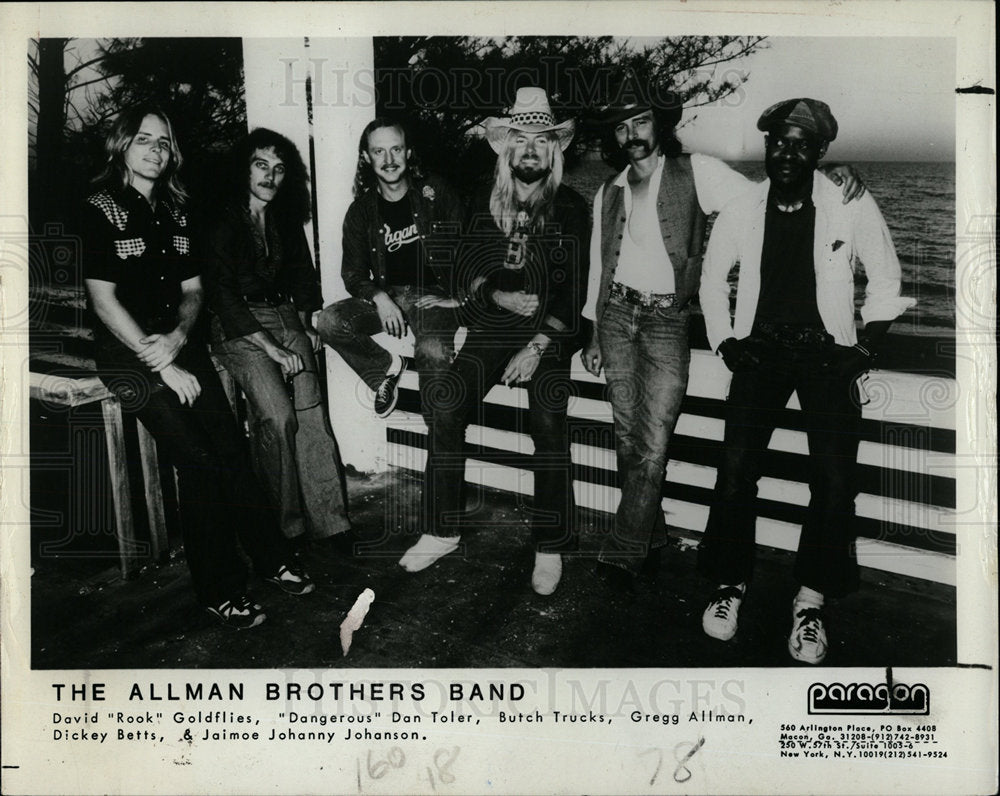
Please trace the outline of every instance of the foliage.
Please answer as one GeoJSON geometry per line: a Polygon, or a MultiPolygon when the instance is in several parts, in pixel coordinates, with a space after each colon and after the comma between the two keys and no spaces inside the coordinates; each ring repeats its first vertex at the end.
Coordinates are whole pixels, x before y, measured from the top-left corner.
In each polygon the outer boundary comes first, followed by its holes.
{"type": "Polygon", "coordinates": [[[62,218],[72,203],[79,202],[86,190],[86,182],[101,161],[103,142],[112,121],[121,109],[150,102],[163,108],[174,124],[187,163],[182,174],[196,196],[205,196],[218,181],[215,174],[219,159],[246,131],[241,39],[206,38],[125,38],[100,40],[90,47],[87,58],[81,55],[83,41],[42,39],[29,57],[34,78],[33,103],[28,112],[35,117],[33,148],[34,173],[28,176],[33,210],[45,219],[62,218]],[[52,135],[53,125],[60,133],[52,135]]]}
{"type": "MultiPolygon", "coordinates": [[[[492,152],[474,132],[484,117],[502,114],[513,100],[518,86],[539,85],[547,90],[557,119],[585,117],[593,108],[619,97],[627,75],[634,77],[634,84],[661,97],[668,90],[676,91],[689,109],[721,100],[738,89],[747,76],[733,64],[766,45],[762,37],[677,37],[637,41],[606,37],[533,36],[504,38],[450,37],[387,37],[374,39],[378,112],[398,116],[409,123],[416,148],[429,169],[463,181],[484,176],[493,166],[492,152]]],[[[592,147],[597,133],[583,125],[569,155],[570,163],[592,147]]]]}
{"type": "MultiPolygon", "coordinates": [[[[374,39],[378,112],[403,118],[411,124],[412,142],[428,168],[467,186],[490,174],[495,156],[476,131],[485,116],[502,114],[522,85],[540,85],[548,91],[557,118],[584,118],[590,109],[614,98],[627,74],[635,76],[636,84],[657,92],[677,90],[689,108],[713,103],[736,91],[747,76],[734,63],[765,45],[761,37],[675,37],[637,41],[611,37],[520,36],[512,37],[384,37],[374,39]]],[[[61,201],[77,202],[101,157],[101,146],[110,123],[120,109],[148,101],[160,105],[174,122],[187,164],[181,174],[194,194],[210,202],[220,156],[246,132],[241,40],[213,38],[115,38],[102,40],[43,39],[36,43],[29,57],[32,79],[29,106],[29,144],[33,154],[29,186],[33,206],[49,219],[62,217],[61,201]]],[[[570,165],[593,146],[595,133],[582,124],[568,159],[570,165]]]]}

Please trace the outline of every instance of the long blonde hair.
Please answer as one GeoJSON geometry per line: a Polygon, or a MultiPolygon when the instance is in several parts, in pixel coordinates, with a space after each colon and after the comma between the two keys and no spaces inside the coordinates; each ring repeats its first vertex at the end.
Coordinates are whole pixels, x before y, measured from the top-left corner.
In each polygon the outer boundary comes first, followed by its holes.
{"type": "Polygon", "coordinates": [[[157,181],[157,188],[172,200],[177,208],[183,207],[188,195],[178,177],[178,172],[183,163],[173,126],[165,113],[156,106],[142,105],[121,111],[105,142],[105,160],[101,171],[92,182],[100,188],[114,188],[130,186],[133,176],[125,161],[125,153],[140,129],[142,122],[147,115],[155,116],[164,124],[171,145],[167,165],[157,181]]]}
{"type": "MultiPolygon", "coordinates": [[[[514,231],[518,208],[510,156],[514,146],[514,141],[521,131],[509,129],[499,152],[495,169],[494,181],[489,203],[491,215],[498,227],[508,236],[514,231]]],[[[557,134],[551,131],[545,134],[550,141],[551,165],[550,173],[541,181],[540,189],[533,194],[528,210],[529,214],[529,229],[534,232],[542,231],[551,212],[556,193],[561,183],[564,163],[563,154],[557,134]]]]}

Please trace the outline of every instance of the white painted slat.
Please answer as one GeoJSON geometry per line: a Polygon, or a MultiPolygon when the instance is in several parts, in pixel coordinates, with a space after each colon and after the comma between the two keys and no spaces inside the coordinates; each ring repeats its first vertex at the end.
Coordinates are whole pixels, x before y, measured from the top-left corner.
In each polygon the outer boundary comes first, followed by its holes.
{"type": "MultiPolygon", "coordinates": [[[[955,408],[958,396],[957,384],[954,379],[888,371],[873,371],[864,385],[871,401],[863,407],[863,417],[870,420],[885,421],[954,430],[956,426],[955,408]]],[[[720,400],[725,400],[731,375],[720,359],[706,351],[693,351],[687,395],[720,400]]],[[[610,416],[610,408],[605,402],[577,397],[575,416],[593,418],[610,416]]],[[[489,403],[512,406],[526,392],[521,388],[508,388],[498,385],[491,390],[486,399],[489,403]]],[[[596,379],[586,372],[575,355],[572,360],[571,377],[582,382],[603,383],[603,376],[596,379]]],[[[417,389],[417,375],[409,370],[400,382],[408,389],[417,389]]],[[[797,397],[794,393],[787,406],[795,410],[801,409],[797,397]]]]}
{"type": "MultiPolygon", "coordinates": [[[[857,541],[857,555],[862,566],[949,585],[955,585],[955,560],[953,556],[862,537],[857,541]]],[[[522,469],[496,465],[470,459],[466,476],[473,474],[471,481],[488,487],[525,495],[533,493],[533,474],[522,469]]],[[[668,526],[701,534],[707,522],[709,507],[678,500],[664,499],[662,504],[668,526]]],[[[758,544],[788,551],[797,550],[800,526],[766,518],[758,518],[756,540],[758,544]]],[[[574,491],[578,506],[611,514],[616,511],[620,495],[616,488],[576,481],[574,491]]],[[[426,462],[426,451],[399,444],[389,444],[389,463],[417,472],[422,472],[426,462]]]]}
{"type": "MultiPolygon", "coordinates": [[[[917,501],[892,500],[878,496],[861,494],[857,507],[859,516],[937,530],[941,512],[951,513],[946,509],[933,507],[926,503],[917,501]]],[[[880,468],[889,467],[908,472],[947,476],[954,458],[949,454],[938,454],[869,443],[865,443],[864,454],[859,460],[880,468]],[[888,461],[879,456],[890,456],[888,461]]],[[[533,452],[533,444],[528,434],[507,431],[471,424],[466,439],[472,444],[529,455],[533,452]]],[[[764,498],[797,505],[807,505],[809,498],[808,487],[805,483],[765,477],[760,480],[760,495],[764,498]]],[[[668,465],[667,481],[712,489],[715,481],[715,468],[672,460],[668,465]]],[[[575,443],[570,447],[574,463],[611,471],[617,470],[614,451],[575,443]]],[[[389,418],[389,426],[426,435],[426,427],[420,415],[398,411],[389,418]]],[[[784,450],[805,454],[807,449],[804,433],[786,431],[775,435],[784,450]]],[[[695,428],[684,429],[684,433],[702,437],[707,435],[690,433],[702,427],[693,416],[690,422],[695,428]]]]}

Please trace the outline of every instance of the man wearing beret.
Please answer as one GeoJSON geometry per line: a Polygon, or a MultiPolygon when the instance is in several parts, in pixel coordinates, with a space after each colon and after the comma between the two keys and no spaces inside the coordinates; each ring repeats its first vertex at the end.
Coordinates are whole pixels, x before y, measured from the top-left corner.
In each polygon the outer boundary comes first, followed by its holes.
{"type": "MultiPolygon", "coordinates": [[[[583,316],[594,322],[592,337],[580,355],[586,369],[596,377],[604,368],[615,424],[618,473],[621,496],[613,533],[605,539],[597,564],[597,572],[613,586],[628,589],[644,566],[655,566],[660,548],[667,544],[667,531],[661,504],[669,443],[687,387],[690,355],[688,341],[689,303],[698,293],[707,216],[754,185],[721,161],[701,154],[684,154],[673,130],[683,114],[681,98],[652,86],[640,92],[628,77],[620,95],[628,91],[637,101],[609,105],[600,111],[596,121],[603,129],[602,151],[605,161],[619,170],[596,192],[590,258],[592,264],[583,316]]],[[[864,190],[849,166],[833,168],[831,178],[844,183],[845,201],[864,190]]]]}
{"type": "Polygon", "coordinates": [[[776,103],[761,115],[757,127],[765,133],[765,165],[768,179],[727,206],[716,220],[704,261],[700,294],[709,343],[733,373],[727,402],[724,449],[706,533],[699,550],[698,568],[719,585],[703,615],[703,629],[711,637],[727,641],[735,635],[740,604],[752,575],[755,552],[755,501],[764,451],[792,392],[797,393],[808,437],[811,497],[796,554],[795,575],[801,587],[793,600],[793,625],[787,648],[794,659],[818,665],[828,650],[821,610],[826,596],[838,597],[858,588],[853,528],[856,461],[861,415],[857,378],[871,367],[875,350],[893,320],[916,302],[900,296],[900,268],[889,232],[871,195],[844,205],[839,191],[815,171],[837,133],[837,123],[826,103],[805,97],[776,103]],[[855,327],[854,270],[860,260],[868,279],[861,314],[865,327],[859,337],[855,327]],[[738,262],[740,267],[734,319],[730,318],[728,274],[738,262]]]}

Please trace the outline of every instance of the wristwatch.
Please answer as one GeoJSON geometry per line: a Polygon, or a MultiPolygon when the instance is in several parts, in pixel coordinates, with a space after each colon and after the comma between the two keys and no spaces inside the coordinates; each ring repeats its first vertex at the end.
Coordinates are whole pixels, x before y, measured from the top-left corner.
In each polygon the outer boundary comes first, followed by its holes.
{"type": "Polygon", "coordinates": [[[543,356],[545,349],[538,341],[532,341],[527,343],[526,347],[535,353],[539,357],[543,356]]]}

